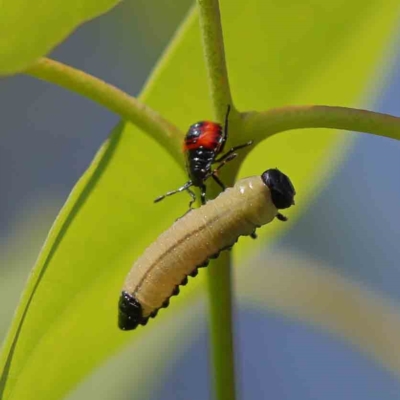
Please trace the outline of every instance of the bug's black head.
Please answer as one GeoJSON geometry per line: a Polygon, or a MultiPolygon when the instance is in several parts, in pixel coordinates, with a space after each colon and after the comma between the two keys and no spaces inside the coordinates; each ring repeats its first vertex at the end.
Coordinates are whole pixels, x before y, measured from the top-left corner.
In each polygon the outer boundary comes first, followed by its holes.
{"type": "Polygon", "coordinates": [[[283,209],[288,208],[294,204],[294,197],[296,193],[295,189],[289,177],[277,169],[269,169],[262,174],[261,177],[266,186],[270,189],[271,193],[272,200],[274,204],[277,209],[283,209]]]}
{"type": "Polygon", "coordinates": [[[132,296],[124,290],[121,294],[119,301],[119,310],[118,325],[121,330],[133,330],[139,325],[142,320],[142,308],[138,301],[132,296]]]}
{"type": "Polygon", "coordinates": [[[185,136],[185,141],[190,142],[198,139],[202,133],[202,128],[206,121],[200,121],[196,123],[191,125],[188,130],[185,136]]]}

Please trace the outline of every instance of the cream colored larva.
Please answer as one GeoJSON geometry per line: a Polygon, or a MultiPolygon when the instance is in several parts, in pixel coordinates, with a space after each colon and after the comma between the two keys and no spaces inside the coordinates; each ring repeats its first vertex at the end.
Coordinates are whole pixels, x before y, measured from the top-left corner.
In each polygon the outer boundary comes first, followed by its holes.
{"type": "Polygon", "coordinates": [[[277,169],[269,169],[260,176],[254,176],[240,180],[232,188],[228,188],[215,199],[198,208],[191,211],[178,220],[144,251],[143,255],[135,262],[125,281],[119,303],[119,327],[123,330],[134,330],[139,324],[145,325],[150,317],[154,317],[160,308],[168,306],[171,295],[179,294],[179,285],[187,284],[187,276],[195,276],[199,267],[206,266],[211,258],[215,258],[223,250],[231,248],[240,236],[250,235],[255,237],[255,229],[270,222],[276,217],[284,222],[286,218],[277,210],[291,207],[294,203],[295,190],[289,178],[277,169]]]}

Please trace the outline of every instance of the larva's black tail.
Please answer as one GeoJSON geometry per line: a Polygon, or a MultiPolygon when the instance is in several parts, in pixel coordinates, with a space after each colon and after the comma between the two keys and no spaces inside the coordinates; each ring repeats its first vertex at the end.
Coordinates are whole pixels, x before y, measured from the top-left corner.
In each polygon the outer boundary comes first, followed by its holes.
{"type": "Polygon", "coordinates": [[[142,308],[139,302],[131,295],[124,291],[121,294],[119,301],[119,310],[118,325],[121,330],[132,330],[136,328],[140,324],[143,322],[142,308]]]}

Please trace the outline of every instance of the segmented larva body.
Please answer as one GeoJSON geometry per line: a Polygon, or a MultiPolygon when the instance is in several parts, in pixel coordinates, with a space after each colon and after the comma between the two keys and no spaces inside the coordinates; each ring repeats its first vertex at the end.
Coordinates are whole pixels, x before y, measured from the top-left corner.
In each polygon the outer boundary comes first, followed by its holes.
{"type": "Polygon", "coordinates": [[[130,330],[146,323],[149,317],[154,317],[159,309],[167,306],[171,296],[178,293],[180,284],[185,284],[189,275],[196,276],[198,267],[207,265],[210,258],[216,257],[222,250],[231,248],[240,236],[250,235],[254,234],[255,229],[270,222],[276,217],[284,221],[286,219],[279,213],[278,208],[289,208],[293,203],[294,189],[289,179],[279,171],[275,169],[266,171],[262,176],[254,176],[240,180],[232,188],[228,188],[217,197],[201,207],[191,211],[178,220],[144,251],[143,255],[135,262],[125,281],[119,304],[119,327],[124,330],[130,330]]]}

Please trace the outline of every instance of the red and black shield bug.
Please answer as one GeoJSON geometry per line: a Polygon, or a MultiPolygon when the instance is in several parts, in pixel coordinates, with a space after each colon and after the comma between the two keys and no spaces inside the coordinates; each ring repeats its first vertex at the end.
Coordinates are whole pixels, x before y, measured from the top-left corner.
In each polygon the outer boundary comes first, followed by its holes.
{"type": "Polygon", "coordinates": [[[193,204],[196,200],[196,194],[189,188],[193,186],[199,187],[201,194],[201,202],[204,206],[206,202],[206,187],[205,182],[210,176],[225,191],[225,186],[221,180],[217,176],[219,170],[228,162],[234,159],[237,155],[236,151],[252,144],[252,140],[246,143],[232,148],[220,157],[218,157],[223,151],[227,139],[228,131],[228,119],[230,110],[230,106],[228,107],[225,119],[224,129],[220,124],[209,121],[200,121],[190,126],[184,140],[183,149],[186,159],[186,166],[190,180],[178,189],[169,192],[155,199],[155,202],[159,202],[166,197],[180,192],[187,191],[191,197],[189,208],[191,209],[193,204]],[[212,169],[213,164],[220,163],[217,167],[212,169]]]}

